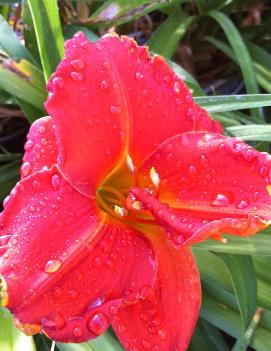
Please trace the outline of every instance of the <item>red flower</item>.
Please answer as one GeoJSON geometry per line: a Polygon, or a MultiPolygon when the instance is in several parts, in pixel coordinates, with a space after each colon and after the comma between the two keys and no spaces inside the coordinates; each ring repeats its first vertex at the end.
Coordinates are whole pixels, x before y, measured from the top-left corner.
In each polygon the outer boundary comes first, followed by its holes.
{"type": "Polygon", "coordinates": [[[239,140],[222,136],[220,124],[211,119],[206,112],[194,103],[188,89],[158,55],[151,59],[146,48],[137,46],[133,40],[126,37],[106,36],[94,45],[89,42],[81,32],[66,43],[66,55],[48,83],[49,96],[46,106],[51,117],[41,118],[32,125],[25,147],[26,151],[21,171],[22,178],[5,202],[5,209],[1,215],[1,247],[2,301],[15,315],[17,325],[30,335],[43,330],[52,339],[67,342],[81,342],[102,334],[111,323],[125,350],[138,350],[169,351],[186,349],[198,316],[201,295],[198,271],[188,245],[212,237],[218,240],[223,232],[245,236],[257,232],[270,222],[270,157],[255,150],[239,140]]]}

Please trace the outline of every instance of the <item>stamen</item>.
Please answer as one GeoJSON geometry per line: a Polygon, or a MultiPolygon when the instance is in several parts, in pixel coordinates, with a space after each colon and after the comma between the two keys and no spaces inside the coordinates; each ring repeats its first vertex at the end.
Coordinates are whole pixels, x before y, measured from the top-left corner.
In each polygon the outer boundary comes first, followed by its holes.
{"type": "Polygon", "coordinates": [[[138,201],[134,195],[130,193],[127,198],[126,204],[127,204],[128,209],[131,209],[139,211],[142,210],[143,206],[143,204],[139,201],[138,201]]]}
{"type": "Polygon", "coordinates": [[[222,244],[227,244],[228,240],[229,239],[224,238],[220,238],[222,239],[220,240],[222,244]]]}
{"type": "Polygon", "coordinates": [[[127,154],[126,159],[126,164],[130,172],[130,173],[134,173],[135,169],[132,159],[129,154],[127,154]]]}
{"type": "Polygon", "coordinates": [[[127,215],[127,209],[125,207],[121,207],[117,205],[115,205],[114,208],[115,213],[120,217],[123,217],[127,215]]]}
{"type": "Polygon", "coordinates": [[[157,189],[158,187],[160,182],[160,178],[158,173],[156,171],[154,167],[153,167],[150,169],[150,173],[149,171],[150,178],[153,184],[157,189]]]}

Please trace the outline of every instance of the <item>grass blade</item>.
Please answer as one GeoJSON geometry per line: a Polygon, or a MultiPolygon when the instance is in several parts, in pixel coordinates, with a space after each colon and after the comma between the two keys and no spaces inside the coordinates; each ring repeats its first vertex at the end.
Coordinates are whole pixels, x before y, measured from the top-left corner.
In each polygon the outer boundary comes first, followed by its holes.
{"type": "Polygon", "coordinates": [[[217,96],[199,97],[195,97],[195,102],[206,109],[210,112],[223,112],[237,110],[246,109],[256,107],[260,107],[271,106],[271,94],[248,94],[246,95],[233,95],[217,96]]]}
{"type": "Polygon", "coordinates": [[[249,326],[246,331],[242,337],[238,339],[231,351],[246,351],[249,344],[250,343],[255,331],[255,330],[259,323],[262,315],[263,314],[263,310],[262,308],[258,308],[257,312],[255,313],[249,326]]]}
{"type": "Polygon", "coordinates": [[[148,41],[147,44],[149,46],[150,50],[167,58],[171,58],[176,50],[181,40],[185,34],[188,28],[197,20],[198,16],[187,16],[184,12],[178,11],[168,17],[166,21],[163,22],[148,41]]]}
{"type": "Polygon", "coordinates": [[[37,0],[28,0],[29,5],[33,21],[38,44],[38,47],[46,82],[48,79],[55,70],[56,67],[59,63],[64,54],[64,41],[61,26],[58,9],[57,0],[45,0],[41,1],[37,0]]]}
{"type": "MultiPolygon", "coordinates": [[[[221,12],[216,11],[212,11],[208,13],[213,19],[217,21],[223,30],[231,46],[236,57],[243,75],[244,82],[246,87],[247,93],[252,94],[257,94],[259,91],[258,86],[256,80],[256,76],[251,58],[247,48],[240,34],[235,26],[228,16],[221,12]]],[[[260,110],[256,110],[251,113],[260,119],[264,118],[263,117],[260,110]]]]}
{"type": "Polygon", "coordinates": [[[25,59],[35,64],[35,60],[27,49],[27,48],[22,45],[18,37],[15,33],[11,28],[5,19],[0,15],[0,45],[5,52],[11,57],[15,59],[25,59]]]}
{"type": "Polygon", "coordinates": [[[220,254],[220,258],[221,257],[230,275],[231,279],[238,305],[241,316],[244,329],[247,328],[254,314],[256,309],[257,293],[257,286],[256,275],[253,263],[251,257],[246,255],[220,254]]]}
{"type": "Polygon", "coordinates": [[[24,350],[31,351],[36,351],[36,349],[32,337],[27,336],[18,330],[13,324],[12,317],[8,310],[0,307],[0,326],[1,324],[0,333],[0,351],[20,351],[24,350]]]}

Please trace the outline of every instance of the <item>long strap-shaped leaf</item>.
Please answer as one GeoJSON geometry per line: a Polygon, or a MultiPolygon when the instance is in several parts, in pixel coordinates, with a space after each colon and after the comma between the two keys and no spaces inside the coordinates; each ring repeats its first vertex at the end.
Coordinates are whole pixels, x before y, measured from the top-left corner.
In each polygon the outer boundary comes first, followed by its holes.
{"type": "Polygon", "coordinates": [[[271,94],[248,94],[246,95],[228,95],[217,96],[199,97],[195,97],[195,101],[200,105],[205,108],[210,112],[223,112],[237,110],[250,108],[257,107],[271,106],[271,94]]]}
{"type": "Polygon", "coordinates": [[[64,42],[63,37],[57,4],[57,0],[28,0],[28,2],[33,20],[41,60],[46,81],[54,71],[64,54],[64,42]]]}
{"type": "MultiPolygon", "coordinates": [[[[259,92],[258,86],[256,81],[256,77],[252,61],[246,46],[242,38],[237,29],[233,23],[226,15],[221,12],[215,11],[210,11],[208,15],[217,21],[223,30],[228,40],[229,41],[237,59],[242,72],[247,91],[250,94],[255,94],[259,92]]],[[[262,118],[260,110],[256,110],[252,113],[260,119],[262,118]]]]}
{"type": "Polygon", "coordinates": [[[36,351],[36,349],[32,337],[27,336],[22,333],[13,325],[12,318],[11,314],[5,308],[0,308],[0,351],[25,351],[23,350],[31,351],[36,351]]]}
{"type": "Polygon", "coordinates": [[[195,21],[199,17],[195,16],[187,16],[183,11],[178,11],[175,13],[171,14],[163,24],[154,32],[152,36],[147,43],[150,48],[150,50],[167,58],[171,58],[176,50],[179,43],[185,34],[187,30],[195,21]]]}
{"type": "Polygon", "coordinates": [[[108,332],[105,333],[105,334],[97,338],[92,340],[87,343],[77,344],[68,344],[58,343],[57,345],[60,351],[124,351],[119,342],[108,332]]]}
{"type": "Polygon", "coordinates": [[[244,329],[245,330],[248,326],[255,312],[257,299],[257,286],[256,275],[252,259],[250,256],[246,255],[220,254],[221,257],[230,275],[235,294],[240,312],[244,329]]]}

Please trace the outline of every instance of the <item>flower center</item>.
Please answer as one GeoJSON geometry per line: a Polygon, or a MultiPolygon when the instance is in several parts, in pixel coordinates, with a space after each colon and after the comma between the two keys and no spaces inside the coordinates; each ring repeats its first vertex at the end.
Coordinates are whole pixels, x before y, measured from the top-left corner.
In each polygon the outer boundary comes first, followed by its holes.
{"type": "MultiPolygon", "coordinates": [[[[133,197],[130,192],[134,187],[138,186],[138,176],[130,156],[128,155],[125,162],[112,171],[105,179],[97,189],[97,203],[100,209],[112,217],[126,223],[130,226],[134,226],[138,224],[155,224],[154,218],[149,211],[144,210],[142,203],[133,197]]],[[[156,174],[154,169],[150,169],[150,177],[155,187],[159,182],[159,176],[156,174]]]]}

